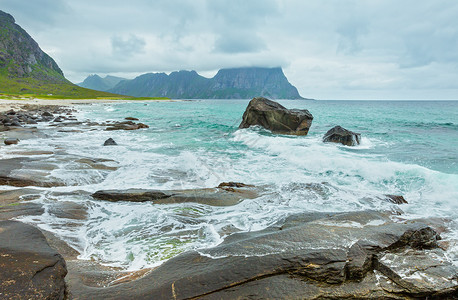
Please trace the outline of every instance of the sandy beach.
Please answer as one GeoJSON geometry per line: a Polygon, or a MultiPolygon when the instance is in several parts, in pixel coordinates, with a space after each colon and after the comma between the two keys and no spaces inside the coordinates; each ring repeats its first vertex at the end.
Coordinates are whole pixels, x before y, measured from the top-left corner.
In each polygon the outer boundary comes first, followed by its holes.
{"type": "MultiPolygon", "coordinates": [[[[102,103],[113,103],[117,102],[117,103],[130,101],[137,101],[135,100],[125,100],[121,99],[117,100],[109,99],[31,99],[33,100],[27,99],[0,99],[0,112],[6,111],[12,109],[18,109],[22,105],[28,104],[39,105],[52,105],[67,106],[71,106],[75,104],[81,104],[102,103]]],[[[141,100],[138,102],[142,102],[145,100],[141,100]]]]}

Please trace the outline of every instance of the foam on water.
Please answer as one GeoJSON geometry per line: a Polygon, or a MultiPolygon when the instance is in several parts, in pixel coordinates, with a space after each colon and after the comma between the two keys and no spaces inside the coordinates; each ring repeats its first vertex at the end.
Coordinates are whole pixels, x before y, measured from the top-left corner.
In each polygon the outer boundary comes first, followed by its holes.
{"type": "MultiPolygon", "coordinates": [[[[314,126],[323,131],[303,137],[274,135],[259,128],[237,130],[238,118],[243,112],[245,104],[214,104],[204,101],[189,103],[165,103],[104,105],[85,107],[78,117],[104,122],[107,118],[118,120],[126,116],[136,116],[151,127],[147,130],[110,132],[98,130],[75,133],[54,133],[47,139],[29,140],[17,146],[18,149],[64,149],[70,156],[114,160],[102,162],[118,169],[114,171],[83,169],[72,162],[46,158],[59,166],[50,176],[74,185],[50,189],[59,192],[82,190],[92,193],[96,190],[138,188],[171,189],[213,187],[224,181],[237,181],[264,187],[266,193],[257,199],[244,201],[232,207],[214,207],[197,204],[152,205],[147,203],[115,203],[96,201],[87,196],[55,196],[45,193],[36,201],[45,204],[46,210],[42,216],[21,218],[58,233],[80,252],[81,259],[96,259],[102,263],[132,270],[156,265],[186,250],[207,248],[218,244],[233,232],[262,230],[291,214],[306,211],[348,211],[372,209],[379,210],[404,210],[403,219],[436,217],[449,220],[450,230],[441,235],[450,240],[449,257],[458,262],[458,224],[458,172],[447,173],[429,168],[412,160],[392,159],[394,149],[399,146],[397,142],[377,133],[364,132],[361,145],[354,147],[322,142],[322,135],[327,129],[327,121],[320,122],[320,114],[315,114],[314,126]],[[67,219],[53,212],[53,208],[64,202],[73,202],[86,208],[88,217],[82,221],[67,219]],[[410,204],[398,206],[382,200],[385,194],[401,194],[410,204]],[[103,141],[112,136],[120,146],[102,147],[103,141]]],[[[350,222],[344,226],[361,226],[350,222]]],[[[376,130],[387,131],[388,127],[376,130]]]]}

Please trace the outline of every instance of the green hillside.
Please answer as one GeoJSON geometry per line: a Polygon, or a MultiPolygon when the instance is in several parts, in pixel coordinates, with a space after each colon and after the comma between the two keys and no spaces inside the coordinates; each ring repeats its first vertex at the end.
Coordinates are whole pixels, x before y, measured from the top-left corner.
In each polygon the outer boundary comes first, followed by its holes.
{"type": "Polygon", "coordinates": [[[23,96],[32,96],[50,98],[124,98],[127,96],[121,96],[116,94],[92,90],[80,87],[72,83],[65,78],[62,71],[57,64],[51,57],[41,50],[39,46],[28,33],[15,23],[15,19],[10,15],[0,10],[0,97],[23,96]]]}

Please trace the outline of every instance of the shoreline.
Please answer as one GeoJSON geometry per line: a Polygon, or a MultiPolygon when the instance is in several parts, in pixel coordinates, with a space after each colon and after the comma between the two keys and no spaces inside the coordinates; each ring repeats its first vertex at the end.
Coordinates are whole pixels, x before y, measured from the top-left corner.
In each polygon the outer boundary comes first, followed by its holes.
{"type": "Polygon", "coordinates": [[[139,100],[113,99],[42,99],[38,98],[32,99],[0,99],[0,112],[4,112],[13,109],[18,109],[22,105],[30,105],[49,106],[51,105],[68,107],[70,106],[77,105],[105,103],[138,103],[161,102],[170,102],[185,101],[183,100],[177,100],[173,99],[161,100],[156,99],[146,100],[143,99],[139,100]]]}

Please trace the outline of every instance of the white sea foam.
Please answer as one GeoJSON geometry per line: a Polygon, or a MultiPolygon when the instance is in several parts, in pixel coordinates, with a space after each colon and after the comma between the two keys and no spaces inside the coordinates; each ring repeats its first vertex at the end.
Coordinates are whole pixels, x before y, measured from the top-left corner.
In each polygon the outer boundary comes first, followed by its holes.
{"type": "MultiPolygon", "coordinates": [[[[207,137],[197,134],[184,137],[186,144],[174,136],[187,128],[188,124],[180,119],[180,127],[175,120],[161,127],[151,120],[149,130],[110,132],[98,130],[75,133],[61,133],[50,130],[50,138],[24,141],[11,148],[0,148],[0,158],[12,157],[11,149],[65,151],[72,159],[60,160],[52,155],[39,156],[45,161],[54,163],[59,167],[50,173],[50,177],[74,186],[56,187],[50,191],[70,191],[83,190],[90,193],[103,189],[149,188],[158,189],[179,189],[213,187],[224,181],[237,181],[264,187],[266,193],[257,199],[244,201],[232,207],[214,207],[197,204],[152,205],[145,203],[112,203],[93,201],[89,196],[53,196],[46,192],[36,201],[45,204],[45,214],[21,219],[57,233],[78,250],[82,259],[95,259],[105,264],[127,268],[132,270],[155,265],[186,250],[205,248],[219,244],[232,232],[261,230],[291,214],[306,211],[347,211],[371,209],[380,210],[395,209],[395,205],[379,199],[385,194],[402,194],[410,203],[402,206],[403,218],[439,217],[456,220],[458,215],[458,175],[441,173],[418,165],[392,161],[384,155],[375,154],[369,150],[379,147],[388,147],[390,143],[374,138],[363,137],[361,145],[354,147],[323,143],[320,136],[295,137],[276,135],[257,129],[244,129],[220,134],[218,144],[190,148],[189,144],[207,142],[207,137]],[[83,221],[73,220],[54,214],[51,208],[64,201],[72,201],[87,208],[87,219],[83,221]],[[75,158],[92,158],[112,160],[96,162],[118,168],[113,171],[82,168],[75,158]],[[101,147],[108,137],[114,138],[118,147],[101,147]]],[[[130,111],[123,112],[117,105],[94,105],[77,116],[97,121],[106,121],[100,111],[111,112],[110,116],[129,115],[130,111]]],[[[458,228],[455,223],[444,237],[453,241],[458,238],[458,228]]],[[[452,242],[448,254],[453,260],[458,261],[458,245],[452,242]]],[[[363,226],[357,223],[347,223],[340,226],[363,226]]],[[[381,225],[375,222],[367,225],[376,226],[381,225]]]]}

